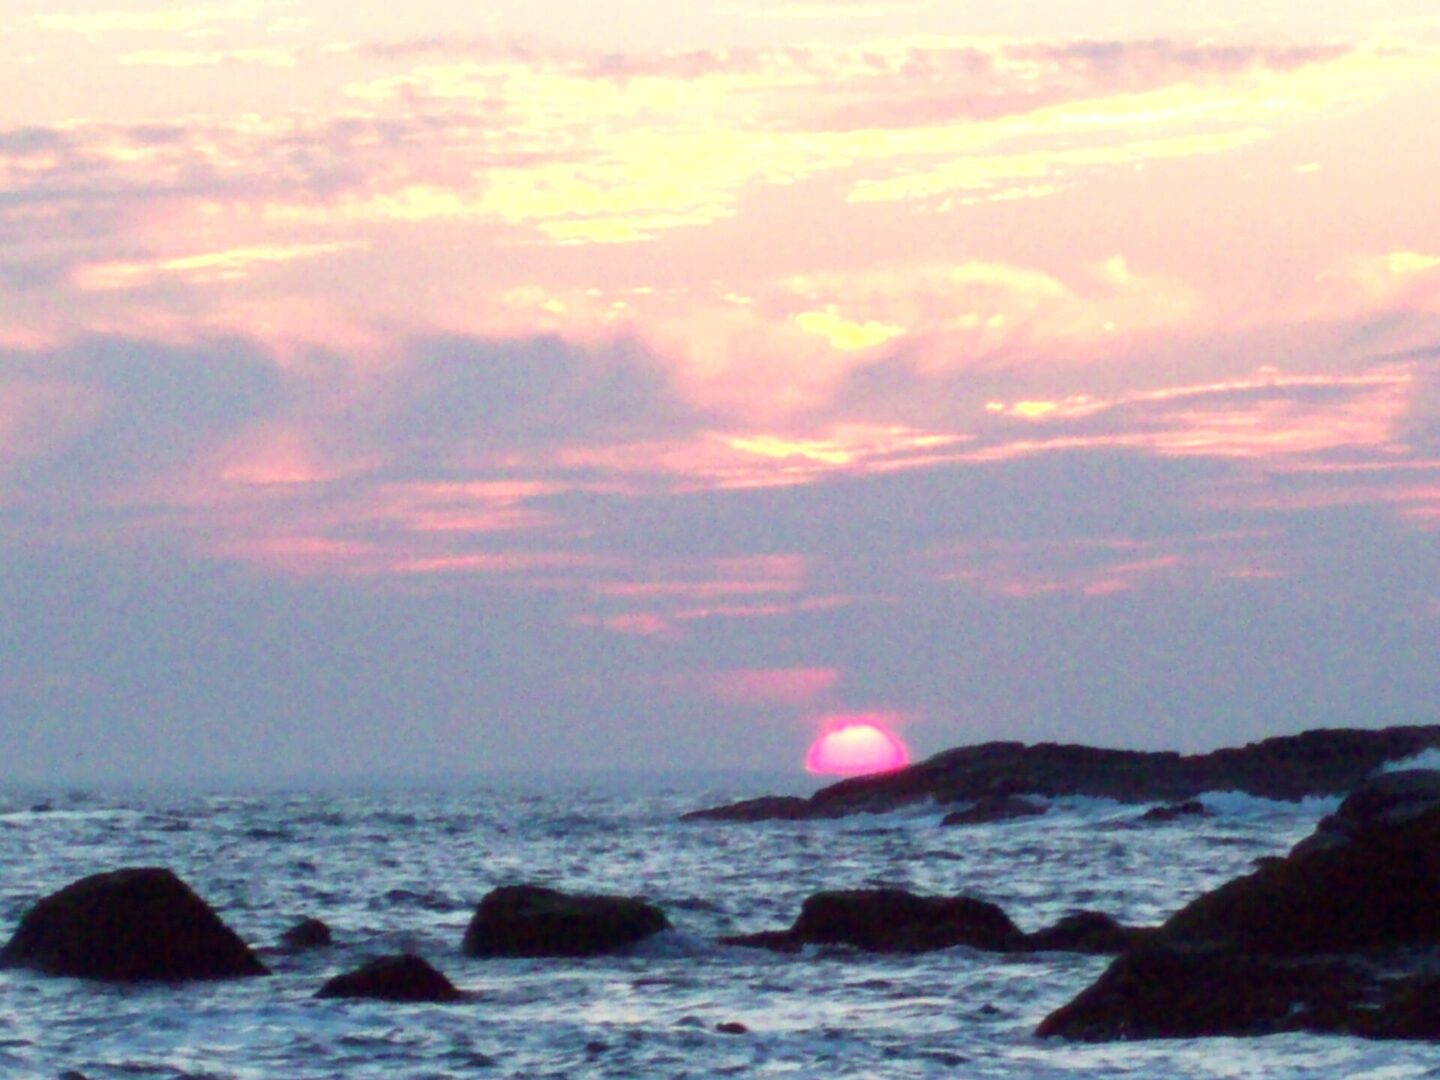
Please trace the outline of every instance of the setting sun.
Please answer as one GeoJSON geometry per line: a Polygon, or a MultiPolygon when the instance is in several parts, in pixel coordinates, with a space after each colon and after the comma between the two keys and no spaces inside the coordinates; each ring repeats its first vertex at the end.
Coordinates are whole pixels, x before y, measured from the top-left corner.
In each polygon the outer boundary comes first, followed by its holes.
{"type": "Polygon", "coordinates": [[[896,770],[908,764],[909,754],[904,744],[887,726],[882,716],[866,714],[830,717],[824,729],[811,745],[806,756],[805,767],[807,772],[818,775],[854,776],[896,770]]]}

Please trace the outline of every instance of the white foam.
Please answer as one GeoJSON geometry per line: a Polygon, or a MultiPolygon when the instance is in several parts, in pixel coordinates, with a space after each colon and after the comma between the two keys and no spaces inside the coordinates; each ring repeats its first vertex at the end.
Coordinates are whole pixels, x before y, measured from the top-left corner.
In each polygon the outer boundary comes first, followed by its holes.
{"type": "Polygon", "coordinates": [[[1380,774],[1406,770],[1423,769],[1440,770],[1440,748],[1429,748],[1413,756],[1384,764],[1374,772],[1380,774]]]}

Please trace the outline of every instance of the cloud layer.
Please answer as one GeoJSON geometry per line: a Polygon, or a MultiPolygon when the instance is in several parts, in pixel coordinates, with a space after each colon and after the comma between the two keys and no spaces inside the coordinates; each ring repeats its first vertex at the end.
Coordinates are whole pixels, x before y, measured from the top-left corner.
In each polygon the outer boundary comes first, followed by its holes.
{"type": "Polygon", "coordinates": [[[792,5],[778,22],[737,4],[705,15],[722,47],[661,30],[652,46],[621,46],[508,7],[484,25],[442,8],[405,27],[381,17],[250,4],[9,16],[0,111],[0,558],[0,750],[22,778],[648,767],[798,767],[820,717],[868,711],[895,717],[916,754],[974,738],[1019,737],[1198,748],[1304,726],[1433,720],[1440,607],[1440,241],[1428,123],[1440,73],[1435,27],[1387,28],[1358,4],[1291,32],[1159,26],[1136,8],[1132,24],[966,35],[932,4],[792,5]]]}

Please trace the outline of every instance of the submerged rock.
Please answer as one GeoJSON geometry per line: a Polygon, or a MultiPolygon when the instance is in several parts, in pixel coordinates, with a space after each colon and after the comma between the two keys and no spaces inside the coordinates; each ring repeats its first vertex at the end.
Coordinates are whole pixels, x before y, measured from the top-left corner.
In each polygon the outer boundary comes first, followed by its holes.
{"type": "Polygon", "coordinates": [[[335,977],[327,981],[316,994],[316,998],[365,998],[404,1002],[450,1002],[458,1000],[463,996],[450,980],[421,957],[409,954],[399,954],[373,959],[355,970],[335,977]]]}
{"type": "Polygon", "coordinates": [[[966,808],[948,813],[941,821],[941,825],[946,827],[984,824],[1048,814],[1049,806],[1015,796],[984,797],[966,808]]]}
{"type": "Polygon", "coordinates": [[[470,956],[584,956],[618,951],[670,926],[662,910],[642,900],[624,896],[592,894],[570,894],[536,885],[514,885],[495,889],[481,900],[464,934],[463,951],[470,956]]]}
{"type": "Polygon", "coordinates": [[[1155,806],[1141,814],[1140,821],[1150,823],[1163,823],[1185,818],[1206,817],[1213,816],[1205,805],[1197,799],[1155,806]]]}
{"type": "Polygon", "coordinates": [[[287,950],[297,951],[327,947],[332,944],[332,935],[329,926],[320,919],[312,917],[304,917],[286,930],[281,937],[281,946],[287,950]]]}
{"type": "Polygon", "coordinates": [[[791,952],[806,944],[839,944],[876,952],[921,952],[963,945],[993,951],[1010,952],[1024,948],[1024,936],[999,906],[967,896],[920,896],[901,889],[883,888],[818,892],[807,898],[791,929],[722,938],[721,943],[791,952]]]}
{"type": "Polygon", "coordinates": [[[1426,981],[1440,945],[1440,806],[1411,815],[1348,815],[1357,821],[1344,844],[1317,847],[1301,844],[1286,858],[1267,860],[1258,870],[1197,898],[1163,923],[1143,947],[1120,956],[1100,980],[1041,1024],[1040,1034],[1090,1040],[1205,1035],[1236,1035],[1298,1030],[1412,1037],[1401,1033],[1426,1031],[1427,1018],[1440,1015],[1435,983],[1426,981]]]}
{"type": "Polygon", "coordinates": [[[148,980],[218,979],[267,974],[267,969],[244,942],[224,924],[212,908],[167,868],[124,868],[83,878],[38,901],[23,917],[12,939],[0,952],[0,966],[25,967],[55,975],[119,981],[148,980]]]}
{"type": "Polygon", "coordinates": [[[1049,743],[1028,746],[1018,742],[994,742],[951,749],[894,772],[847,779],[825,787],[807,799],[771,797],[689,813],[685,818],[750,821],[772,818],[824,818],[864,812],[883,812],[917,802],[958,803],[1013,796],[1055,797],[1077,795],[1108,798],[1124,802],[1184,802],[1208,791],[1238,791],[1273,799],[1294,800],[1313,795],[1337,795],[1351,790],[1379,767],[1440,745],[1440,725],[1363,729],[1322,729],[1194,755],[1109,749],[1049,743]]]}

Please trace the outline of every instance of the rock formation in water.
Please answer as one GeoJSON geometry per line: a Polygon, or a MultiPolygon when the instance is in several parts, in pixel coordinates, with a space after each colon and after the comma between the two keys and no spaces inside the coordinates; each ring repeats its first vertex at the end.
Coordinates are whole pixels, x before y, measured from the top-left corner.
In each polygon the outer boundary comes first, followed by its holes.
{"type": "Polygon", "coordinates": [[[823,788],[809,798],[769,797],[688,813],[685,819],[744,821],[836,817],[862,812],[883,812],[919,802],[959,804],[1017,796],[1055,797],[1074,795],[1109,798],[1124,802],[1182,802],[1208,791],[1237,791],[1274,799],[1294,800],[1313,795],[1335,795],[1350,791],[1377,768],[1440,745],[1440,724],[1379,729],[1322,729],[1199,754],[1115,750],[1076,745],[994,742],[952,749],[895,772],[847,779],[823,788]]]}
{"type": "Polygon", "coordinates": [[[480,901],[463,938],[463,951],[470,956],[585,956],[618,951],[670,926],[662,911],[641,899],[623,896],[591,894],[570,894],[534,885],[514,885],[495,889],[480,901]]]}
{"type": "Polygon", "coordinates": [[[1363,783],[1346,799],[1332,821],[1285,857],[1267,860],[1258,870],[1204,894],[1174,914],[1141,946],[1120,956],[1097,982],[1043,1022],[1038,1033],[1088,1041],[1216,1035],[1255,1035],[1289,1031],[1335,1032],[1375,1037],[1440,1038],[1440,775],[1385,774],[1363,783]]]}
{"type": "Polygon", "coordinates": [[[119,981],[152,980],[218,979],[267,974],[267,969],[248,947],[190,887],[164,868],[124,868],[83,878],[40,900],[23,916],[18,929],[0,953],[0,966],[24,967],[55,975],[119,981]]]}
{"type": "Polygon", "coordinates": [[[281,947],[290,951],[300,951],[327,947],[332,944],[332,934],[328,925],[317,917],[305,916],[285,930],[281,936],[281,947]]]}
{"type": "Polygon", "coordinates": [[[1048,814],[1049,806],[1016,796],[1007,795],[995,797],[986,797],[963,809],[948,813],[941,821],[941,825],[947,827],[987,824],[1048,814]]]}
{"type": "Polygon", "coordinates": [[[375,958],[355,970],[332,978],[326,982],[316,994],[316,998],[364,998],[403,1002],[453,1002],[464,996],[446,976],[420,957],[408,953],[375,958]]]}
{"type": "Polygon", "coordinates": [[[1065,951],[1112,953],[1134,945],[1147,931],[1124,927],[1108,916],[1088,911],[1067,916],[1051,927],[1026,936],[1000,907],[990,902],[967,896],[921,896],[899,888],[874,888],[819,892],[807,898],[795,923],[788,929],[722,937],[721,944],[797,953],[804,945],[844,945],[870,952],[921,952],[963,946],[994,952],[1065,951]]]}

